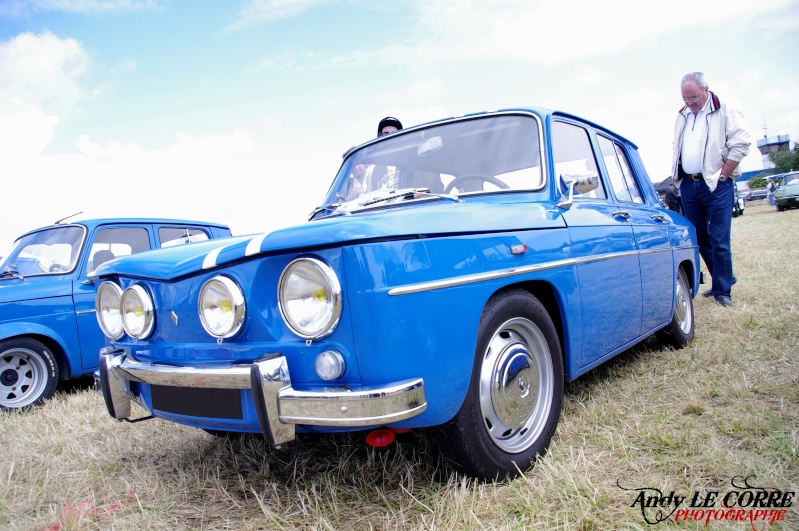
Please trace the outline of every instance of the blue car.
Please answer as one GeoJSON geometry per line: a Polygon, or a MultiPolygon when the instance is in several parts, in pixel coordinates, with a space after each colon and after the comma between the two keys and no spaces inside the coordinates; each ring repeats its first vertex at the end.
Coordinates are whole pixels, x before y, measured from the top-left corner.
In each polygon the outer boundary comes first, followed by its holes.
{"type": "Polygon", "coordinates": [[[54,394],[59,381],[93,373],[98,368],[98,354],[105,342],[95,316],[96,285],[88,276],[104,262],[144,251],[191,242],[231,236],[229,228],[219,224],[196,221],[160,219],[96,219],[66,223],[58,223],[29,232],[19,237],[8,255],[0,261],[0,410],[20,410],[39,405],[54,394]]]}
{"type": "Polygon", "coordinates": [[[98,281],[97,316],[109,343],[102,352],[97,384],[111,417],[123,420],[151,416],[213,432],[260,432],[273,446],[289,445],[304,435],[368,429],[367,444],[382,445],[397,431],[436,426],[442,450],[461,471],[478,478],[506,478],[528,469],[547,447],[559,421],[565,380],[572,380],[654,334],[678,349],[694,336],[693,299],[699,284],[699,257],[694,227],[683,217],[662,207],[633,143],[593,123],[565,113],[531,108],[477,114],[427,123],[369,141],[348,152],[328,192],[307,223],[264,234],[134,256],[101,266],[92,276],[98,281]]]}

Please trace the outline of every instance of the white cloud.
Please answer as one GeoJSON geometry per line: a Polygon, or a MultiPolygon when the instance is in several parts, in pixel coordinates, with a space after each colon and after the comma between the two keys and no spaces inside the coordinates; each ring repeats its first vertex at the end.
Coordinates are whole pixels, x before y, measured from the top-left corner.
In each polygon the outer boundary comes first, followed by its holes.
{"type": "Polygon", "coordinates": [[[237,14],[234,21],[224,28],[227,31],[235,31],[247,27],[263,23],[296,16],[301,14],[321,4],[328,3],[333,0],[250,0],[237,14]]]}
{"type": "MultiPolygon", "coordinates": [[[[741,20],[757,22],[759,14],[787,12],[785,19],[774,31],[795,31],[798,16],[790,10],[796,0],[775,0],[768,2],[753,0],[731,3],[727,0],[706,0],[698,10],[696,0],[674,0],[670,2],[641,2],[637,0],[610,0],[603,2],[573,2],[558,0],[439,0],[411,0],[404,5],[417,13],[416,29],[404,40],[382,47],[334,53],[320,50],[280,55],[265,59],[253,68],[355,68],[373,65],[406,64],[425,66],[480,60],[498,60],[553,65],[577,58],[602,56],[624,51],[634,46],[645,47],[660,37],[680,29],[695,28],[699,33],[711,27],[724,27],[727,34],[744,30],[741,20]]],[[[240,13],[238,19],[227,28],[232,29],[299,15],[330,0],[252,0],[240,13]]]]}
{"type": "Polygon", "coordinates": [[[0,99],[13,98],[23,99],[49,111],[66,112],[74,108],[88,96],[80,84],[80,80],[90,67],[91,62],[88,54],[76,40],[71,38],[61,39],[48,31],[38,35],[23,33],[6,42],[0,42],[0,99]]]}
{"type": "Polygon", "coordinates": [[[0,15],[17,17],[36,12],[49,11],[56,11],[76,13],[94,13],[127,12],[154,9],[160,7],[160,3],[156,0],[4,0],[0,5],[0,15]]]}

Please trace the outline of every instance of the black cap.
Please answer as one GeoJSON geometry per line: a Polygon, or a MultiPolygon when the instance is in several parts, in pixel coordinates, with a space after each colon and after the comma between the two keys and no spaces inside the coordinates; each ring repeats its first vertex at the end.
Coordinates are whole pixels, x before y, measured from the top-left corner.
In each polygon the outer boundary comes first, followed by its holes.
{"type": "Polygon", "coordinates": [[[401,130],[402,126],[401,122],[397,119],[389,116],[382,119],[379,123],[377,132],[377,136],[380,136],[383,128],[387,126],[393,126],[397,128],[397,130],[401,130]]]}

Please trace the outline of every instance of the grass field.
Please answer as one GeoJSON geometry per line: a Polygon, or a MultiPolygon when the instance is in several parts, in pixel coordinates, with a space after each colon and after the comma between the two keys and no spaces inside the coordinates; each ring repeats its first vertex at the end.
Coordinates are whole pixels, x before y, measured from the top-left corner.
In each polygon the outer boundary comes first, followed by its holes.
{"type": "Polygon", "coordinates": [[[733,291],[734,306],[725,309],[700,296],[695,299],[696,336],[693,343],[680,351],[665,349],[653,339],[567,385],[565,404],[559,428],[548,453],[523,477],[506,483],[484,484],[456,475],[440,455],[429,432],[403,434],[393,446],[378,450],[366,447],[361,434],[318,438],[288,452],[271,449],[257,436],[216,438],[204,432],[156,420],[134,424],[118,423],[109,417],[101,400],[85,381],[59,391],[44,407],[23,414],[0,414],[0,529],[60,530],[67,529],[523,529],[603,530],[610,529],[799,529],[799,492],[799,470],[799,210],[779,213],[760,202],[749,204],[744,216],[733,220],[734,268],[739,280],[733,291]],[[713,509],[720,509],[720,499],[731,492],[751,492],[740,501],[747,505],[758,490],[743,488],[748,485],[783,494],[784,521],[675,521],[674,506],[642,508],[638,495],[649,497],[659,492],[689,497],[679,507],[718,491],[713,509]]]}

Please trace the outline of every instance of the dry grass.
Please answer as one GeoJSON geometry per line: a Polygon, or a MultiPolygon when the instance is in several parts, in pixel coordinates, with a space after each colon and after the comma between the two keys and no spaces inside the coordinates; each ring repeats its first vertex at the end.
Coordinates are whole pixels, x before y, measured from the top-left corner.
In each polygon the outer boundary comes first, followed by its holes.
{"type": "MultiPolygon", "coordinates": [[[[799,210],[777,213],[763,204],[750,204],[744,216],[733,220],[735,270],[740,282],[734,287],[734,306],[724,309],[701,297],[695,299],[696,337],[691,346],[679,351],[663,349],[654,339],[568,385],[563,417],[549,453],[524,477],[504,484],[482,484],[457,476],[439,455],[432,437],[424,431],[403,435],[393,446],[379,451],[366,447],[360,434],[311,439],[303,447],[287,451],[275,451],[253,436],[217,439],[203,432],[156,420],[133,425],[110,420],[100,398],[84,385],[60,391],[46,406],[33,412],[0,416],[0,439],[4,453],[0,467],[0,528],[47,530],[76,529],[520,529],[650,529],[638,507],[631,507],[636,493],[620,489],[650,487],[683,495],[708,489],[729,490],[732,477],[755,475],[754,485],[799,492],[799,313],[796,308],[799,291],[799,210]]],[[[784,521],[756,529],[799,529],[799,499],[795,496],[784,521]]],[[[664,521],[656,529],[706,528],[705,523],[664,521]]],[[[709,522],[707,529],[751,529],[748,522],[709,522]]]]}

